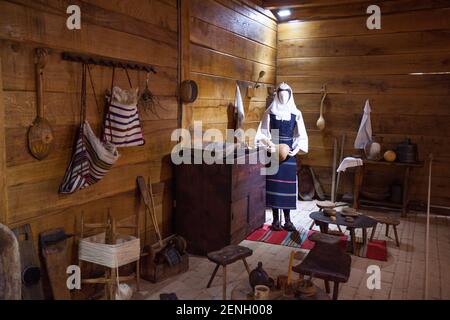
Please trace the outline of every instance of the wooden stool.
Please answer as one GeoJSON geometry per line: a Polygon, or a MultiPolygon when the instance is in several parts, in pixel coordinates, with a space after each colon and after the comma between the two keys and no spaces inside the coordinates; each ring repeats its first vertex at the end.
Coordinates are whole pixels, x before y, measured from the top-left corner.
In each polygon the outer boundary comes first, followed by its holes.
{"type": "MultiPolygon", "coordinates": [[[[378,223],[387,225],[386,226],[386,232],[385,234],[387,238],[389,235],[389,226],[393,226],[395,236],[396,244],[399,248],[400,244],[398,236],[397,227],[400,223],[400,220],[396,218],[391,217],[379,216],[370,216],[370,217],[378,222],[378,223]]],[[[376,229],[376,227],[373,227],[370,239],[372,241],[374,237],[376,229]]]]}
{"type": "Polygon", "coordinates": [[[325,284],[326,292],[330,294],[330,288],[329,283],[330,281],[334,282],[333,295],[333,300],[337,300],[338,296],[339,286],[340,283],[346,283],[349,279],[351,268],[351,256],[341,250],[336,250],[336,244],[331,245],[322,243],[322,244],[313,248],[304,260],[303,262],[292,268],[293,271],[298,273],[302,276],[306,275],[318,278],[324,280],[325,284]]]}
{"type": "Polygon", "coordinates": [[[226,270],[227,265],[231,264],[239,260],[242,260],[248,273],[250,274],[250,269],[245,259],[253,254],[253,252],[251,249],[241,246],[234,245],[230,245],[218,251],[215,251],[207,254],[207,258],[213,262],[217,264],[210,279],[208,283],[207,288],[211,288],[210,287],[220,266],[224,267],[223,268],[223,300],[226,300],[227,275],[226,270]]]}

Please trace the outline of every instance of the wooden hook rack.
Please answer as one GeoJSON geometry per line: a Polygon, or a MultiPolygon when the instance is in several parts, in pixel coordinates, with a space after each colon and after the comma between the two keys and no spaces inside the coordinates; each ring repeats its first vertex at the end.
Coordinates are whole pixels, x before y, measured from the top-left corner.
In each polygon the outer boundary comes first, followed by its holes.
{"type": "Polygon", "coordinates": [[[94,55],[89,55],[78,53],[67,52],[63,52],[62,55],[63,60],[71,61],[104,66],[111,67],[115,67],[132,70],[140,70],[157,74],[153,66],[132,61],[112,58],[102,56],[94,55]]]}

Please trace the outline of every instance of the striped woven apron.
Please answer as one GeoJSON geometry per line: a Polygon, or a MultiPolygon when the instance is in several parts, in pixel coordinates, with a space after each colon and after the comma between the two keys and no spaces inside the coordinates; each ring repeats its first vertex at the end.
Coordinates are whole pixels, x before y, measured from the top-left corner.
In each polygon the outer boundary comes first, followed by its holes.
{"type": "MultiPolygon", "coordinates": [[[[266,177],[266,206],[277,209],[290,209],[295,210],[297,201],[297,162],[296,157],[289,157],[279,164],[279,169],[277,173],[266,177]]],[[[293,137],[296,121],[295,115],[291,114],[291,119],[286,121],[276,119],[276,116],[271,114],[270,117],[270,128],[273,139],[279,139],[279,144],[287,144],[292,150],[293,137]],[[273,130],[278,129],[278,134],[273,130]]]]}
{"type": "Polygon", "coordinates": [[[82,82],[81,115],[80,113],[81,123],[77,136],[71,161],[68,167],[63,181],[58,191],[63,194],[70,194],[94,184],[101,180],[107,173],[118,159],[119,155],[114,145],[110,143],[104,143],[96,137],[92,129],[87,121],[85,121],[86,115],[86,72],[87,66],[83,64],[82,82]]]}

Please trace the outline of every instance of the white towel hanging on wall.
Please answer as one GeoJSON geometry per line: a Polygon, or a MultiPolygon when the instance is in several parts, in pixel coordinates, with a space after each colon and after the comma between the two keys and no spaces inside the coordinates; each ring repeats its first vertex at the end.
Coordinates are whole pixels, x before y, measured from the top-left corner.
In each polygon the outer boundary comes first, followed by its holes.
{"type": "MultiPolygon", "coordinates": [[[[234,112],[236,116],[236,130],[241,129],[243,130],[243,126],[245,119],[245,115],[244,106],[240,89],[238,84],[236,84],[235,104],[234,102],[235,109],[234,112]]],[[[244,138],[243,131],[240,130],[240,132],[236,134],[237,138],[242,142],[243,138],[244,138]]]]}
{"type": "Polygon", "coordinates": [[[354,147],[356,149],[364,149],[365,146],[368,142],[372,141],[372,130],[370,114],[371,114],[371,109],[370,105],[369,100],[366,100],[365,106],[364,108],[364,112],[360,126],[357,136],[355,140],[354,147]]]}

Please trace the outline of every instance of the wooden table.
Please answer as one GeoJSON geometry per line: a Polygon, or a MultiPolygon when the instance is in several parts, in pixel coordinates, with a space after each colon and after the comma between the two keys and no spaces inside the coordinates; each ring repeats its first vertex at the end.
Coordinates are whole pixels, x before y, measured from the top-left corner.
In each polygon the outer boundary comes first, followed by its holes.
{"type": "Polygon", "coordinates": [[[370,205],[378,205],[397,208],[401,210],[403,218],[407,215],[409,203],[409,180],[410,172],[412,168],[418,168],[423,166],[424,162],[412,163],[389,162],[385,161],[363,160],[363,165],[356,168],[354,184],[353,208],[358,209],[360,206],[360,195],[363,182],[364,178],[364,174],[367,166],[388,166],[399,167],[404,169],[403,183],[403,188],[402,203],[400,204],[384,201],[380,201],[364,200],[364,202],[370,205]]]}
{"type": "Polygon", "coordinates": [[[367,216],[361,215],[357,217],[354,217],[354,222],[349,222],[345,221],[345,217],[341,215],[341,213],[337,212],[335,221],[330,218],[330,217],[319,211],[320,212],[314,212],[310,214],[310,219],[314,220],[315,224],[319,226],[322,233],[328,233],[328,228],[329,224],[332,224],[340,226],[345,226],[350,232],[351,240],[347,249],[349,252],[354,253],[356,248],[356,242],[355,229],[362,229],[363,237],[363,244],[367,244],[367,229],[376,227],[377,221],[367,216]]]}

